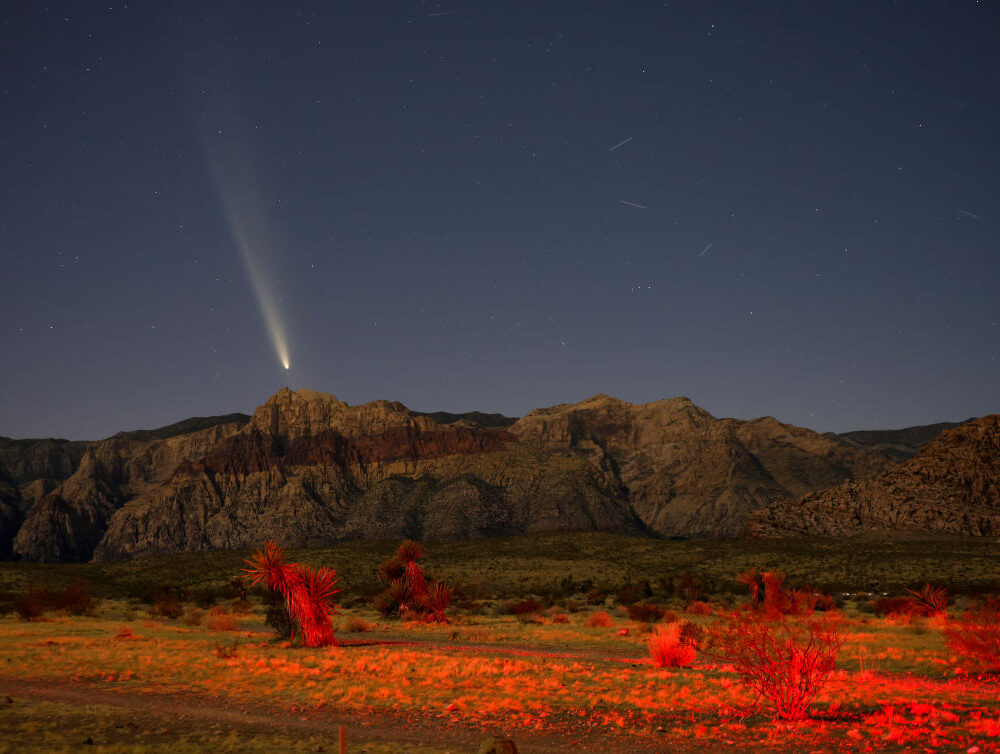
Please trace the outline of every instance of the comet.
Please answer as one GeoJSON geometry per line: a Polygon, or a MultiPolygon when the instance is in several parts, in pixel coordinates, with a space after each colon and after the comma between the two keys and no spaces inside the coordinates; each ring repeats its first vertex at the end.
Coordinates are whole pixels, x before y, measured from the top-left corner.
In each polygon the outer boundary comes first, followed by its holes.
{"type": "Polygon", "coordinates": [[[259,184],[251,163],[247,156],[249,149],[237,142],[214,142],[209,149],[209,159],[215,184],[231,234],[236,244],[262,319],[278,360],[286,371],[290,369],[290,352],[286,328],[278,303],[273,255],[274,244],[271,240],[266,221],[266,211],[257,188],[259,184]]]}

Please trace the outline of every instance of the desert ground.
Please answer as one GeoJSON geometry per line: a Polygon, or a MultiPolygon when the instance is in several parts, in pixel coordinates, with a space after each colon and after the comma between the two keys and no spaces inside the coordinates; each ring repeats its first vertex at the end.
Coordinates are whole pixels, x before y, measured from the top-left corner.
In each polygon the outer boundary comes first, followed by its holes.
{"type": "Polygon", "coordinates": [[[671,542],[587,534],[569,534],[427,546],[422,563],[428,573],[455,586],[447,624],[387,617],[371,606],[380,584],[376,570],[394,543],[359,543],[289,554],[338,569],[341,580],[334,646],[311,648],[280,638],[265,621],[270,601],[257,589],[242,600],[230,582],[249,553],[232,552],[174,555],[115,564],[0,564],[0,751],[195,751],[338,751],[341,725],[351,752],[473,752],[491,735],[512,739],[520,751],[825,751],[829,750],[990,751],[1000,747],[1000,678],[983,658],[957,652],[946,631],[998,588],[997,540],[918,536],[820,542],[671,542]],[[788,574],[786,585],[803,587],[797,594],[830,595],[814,612],[761,617],[760,625],[802,626],[813,620],[835,628],[841,642],[802,718],[784,720],[773,702],[750,687],[740,668],[712,647],[711,634],[735,615],[750,614],[751,588],[736,577],[750,569],[788,574]],[[657,667],[650,654],[651,639],[685,623],[699,639],[696,650],[676,666],[657,667]],[[928,582],[948,598],[941,609],[928,609],[915,594],[928,582]]]}

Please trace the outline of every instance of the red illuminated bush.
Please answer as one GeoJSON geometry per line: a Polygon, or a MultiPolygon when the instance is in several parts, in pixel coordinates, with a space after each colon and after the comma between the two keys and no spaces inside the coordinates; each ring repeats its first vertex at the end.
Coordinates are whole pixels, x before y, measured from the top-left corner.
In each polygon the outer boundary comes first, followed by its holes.
{"type": "Polygon", "coordinates": [[[15,609],[22,620],[31,621],[38,620],[43,615],[45,608],[45,602],[48,595],[47,590],[41,589],[31,589],[15,598],[15,609]]]}
{"type": "Polygon", "coordinates": [[[651,660],[654,666],[658,668],[669,667],[682,667],[692,664],[697,654],[697,648],[696,641],[692,634],[683,630],[685,624],[676,622],[663,626],[658,626],[655,631],[647,640],[647,644],[651,660]]]}
{"type": "Polygon", "coordinates": [[[765,611],[741,610],[714,625],[711,630],[710,651],[718,660],[733,664],[742,683],[773,703],[780,718],[796,721],[806,716],[809,706],[835,667],[836,658],[845,638],[841,622],[831,617],[774,615],[765,611]]]}
{"type": "Polygon", "coordinates": [[[292,623],[292,637],[297,626],[301,633],[303,645],[309,647],[329,646],[335,643],[331,619],[339,607],[332,602],[333,595],[342,590],[335,588],[337,581],[334,569],[324,568],[316,570],[294,563],[285,563],[283,550],[273,540],[265,543],[264,549],[254,554],[247,562],[246,574],[252,585],[260,585],[281,595],[285,602],[285,609],[292,623]]]}
{"type": "Polygon", "coordinates": [[[995,671],[1000,669],[1000,603],[992,599],[967,612],[960,617],[949,621],[943,630],[946,644],[953,653],[972,659],[995,671]]]}
{"type": "Polygon", "coordinates": [[[752,569],[738,576],[739,582],[749,585],[751,594],[751,604],[754,609],[776,616],[783,615],[799,615],[812,614],[820,603],[832,604],[832,600],[814,592],[811,588],[799,589],[785,585],[786,575],[776,571],[760,572],[752,569]]]}
{"type": "Polygon", "coordinates": [[[920,610],[916,601],[910,597],[882,597],[872,602],[872,607],[875,614],[880,617],[887,617],[908,618],[917,614],[920,610]]]}
{"type": "Polygon", "coordinates": [[[636,604],[628,607],[628,613],[630,620],[641,622],[653,623],[663,618],[665,611],[662,606],[653,604],[636,604]]]}
{"type": "Polygon", "coordinates": [[[67,585],[62,593],[56,596],[56,607],[71,615],[80,616],[94,614],[96,606],[91,596],[89,582],[83,579],[79,579],[67,585]]]}
{"type": "Polygon", "coordinates": [[[611,627],[613,622],[611,617],[606,611],[598,611],[587,617],[584,623],[585,627],[611,627]]]}
{"type": "Polygon", "coordinates": [[[388,584],[383,592],[375,598],[374,605],[377,610],[387,617],[394,615],[409,618],[416,617],[431,622],[449,623],[445,611],[451,600],[452,589],[442,583],[427,584],[425,576],[416,561],[422,556],[422,546],[413,540],[406,540],[398,546],[395,556],[380,566],[379,574],[388,584]]]}

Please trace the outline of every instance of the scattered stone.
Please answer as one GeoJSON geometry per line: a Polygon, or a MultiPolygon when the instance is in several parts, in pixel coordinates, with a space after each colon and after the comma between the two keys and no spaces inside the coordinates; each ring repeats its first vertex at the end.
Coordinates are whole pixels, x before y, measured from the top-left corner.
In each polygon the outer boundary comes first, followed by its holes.
{"type": "Polygon", "coordinates": [[[476,754],[517,754],[518,750],[515,744],[511,739],[494,736],[490,736],[482,742],[476,754]]]}

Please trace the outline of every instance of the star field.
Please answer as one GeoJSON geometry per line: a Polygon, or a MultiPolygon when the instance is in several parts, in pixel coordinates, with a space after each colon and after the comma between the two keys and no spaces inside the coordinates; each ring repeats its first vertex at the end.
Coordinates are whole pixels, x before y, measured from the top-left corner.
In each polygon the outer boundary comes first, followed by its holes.
{"type": "Polygon", "coordinates": [[[824,432],[960,420],[1000,410],[1000,269],[997,219],[1000,215],[1000,9],[976,2],[913,6],[865,3],[330,3],[194,2],[163,5],[7,4],[0,15],[0,161],[0,435],[99,438],[120,430],[164,425],[185,417],[251,410],[282,385],[329,391],[352,404],[387,397],[419,410],[523,412],[604,392],[638,403],[684,394],[717,416],[772,416],[824,432]],[[281,338],[291,358],[286,371],[275,348],[281,338]]]}

